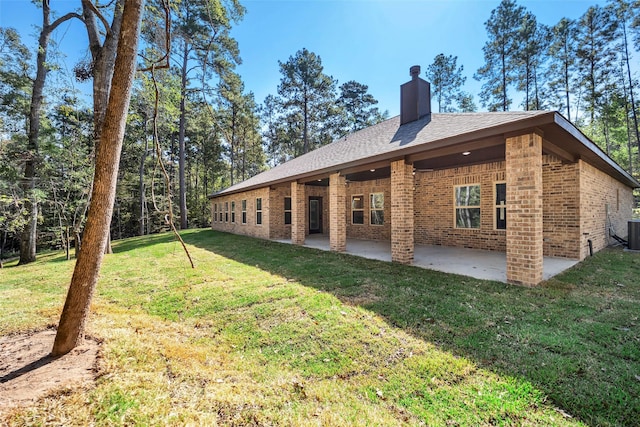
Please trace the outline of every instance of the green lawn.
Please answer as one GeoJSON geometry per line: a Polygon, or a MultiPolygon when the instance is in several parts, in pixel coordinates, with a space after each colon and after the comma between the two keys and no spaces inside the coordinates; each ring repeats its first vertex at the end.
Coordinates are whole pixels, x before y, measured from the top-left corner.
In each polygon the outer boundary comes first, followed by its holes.
{"type": "MultiPolygon", "coordinates": [[[[114,242],[114,253],[105,259],[87,332],[104,341],[99,376],[94,389],[54,395],[4,421],[10,425],[302,425],[359,426],[416,425],[443,426],[470,425],[639,425],[640,407],[640,255],[607,249],[540,287],[530,289],[205,230],[193,230],[182,234],[197,265],[192,271],[179,244],[168,234],[114,242]]],[[[49,254],[30,266],[16,267],[14,262],[0,272],[0,335],[52,326],[57,322],[74,264],[61,254],[49,254]]]]}

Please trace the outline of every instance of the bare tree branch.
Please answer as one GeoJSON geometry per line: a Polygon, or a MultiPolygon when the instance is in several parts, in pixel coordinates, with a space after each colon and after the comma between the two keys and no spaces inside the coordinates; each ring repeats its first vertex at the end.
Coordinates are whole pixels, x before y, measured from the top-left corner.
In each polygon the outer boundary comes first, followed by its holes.
{"type": "Polygon", "coordinates": [[[107,20],[106,19],[90,0],[82,0],[82,3],[95,14],[102,23],[105,28],[106,34],[108,36],[109,36],[111,32],[111,28],[107,20]]]}
{"type": "Polygon", "coordinates": [[[76,18],[83,22],[85,22],[84,21],[83,17],[79,14],[74,12],[70,12],[61,17],[57,19],[50,25],[49,24],[48,31],[50,32],[54,30],[61,24],[71,19],[76,18]]]}

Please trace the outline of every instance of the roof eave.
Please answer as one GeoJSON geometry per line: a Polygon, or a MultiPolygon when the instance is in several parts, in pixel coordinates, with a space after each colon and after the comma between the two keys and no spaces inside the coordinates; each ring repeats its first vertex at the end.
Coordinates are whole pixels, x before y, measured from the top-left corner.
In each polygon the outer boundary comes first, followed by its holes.
{"type": "Polygon", "coordinates": [[[622,178],[622,180],[632,188],[640,188],[640,182],[609,157],[605,152],[585,135],[574,125],[559,113],[555,111],[554,116],[554,122],[578,141],[586,148],[593,153],[610,168],[622,178]]]}
{"type": "Polygon", "coordinates": [[[463,148],[464,144],[500,135],[507,135],[530,129],[534,129],[555,124],[568,133],[584,147],[593,153],[626,183],[633,188],[640,188],[640,183],[610,158],[594,143],[559,113],[554,111],[541,114],[507,123],[481,129],[430,142],[426,145],[422,144],[359,159],[325,168],[319,169],[274,180],[234,189],[230,187],[210,195],[209,200],[218,196],[234,194],[289,182],[302,180],[321,175],[329,175],[338,171],[366,165],[377,162],[397,159],[423,152],[459,145],[463,148]]]}

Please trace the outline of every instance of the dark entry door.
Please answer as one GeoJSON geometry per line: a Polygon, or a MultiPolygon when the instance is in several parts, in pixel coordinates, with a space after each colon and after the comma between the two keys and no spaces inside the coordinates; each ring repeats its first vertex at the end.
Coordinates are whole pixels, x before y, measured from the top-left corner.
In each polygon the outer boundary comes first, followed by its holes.
{"type": "Polygon", "coordinates": [[[309,197],[309,234],[322,233],[322,197],[309,197]]]}

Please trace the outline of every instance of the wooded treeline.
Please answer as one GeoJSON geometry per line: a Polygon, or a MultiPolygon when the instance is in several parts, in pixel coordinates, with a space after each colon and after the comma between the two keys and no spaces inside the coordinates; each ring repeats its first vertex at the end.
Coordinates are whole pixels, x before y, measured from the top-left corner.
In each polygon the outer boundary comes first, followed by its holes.
{"type": "MultiPolygon", "coordinates": [[[[168,67],[138,74],[133,89],[120,167],[111,233],[113,239],[167,230],[169,199],[181,228],[209,226],[210,218],[208,195],[342,136],[384,120],[389,115],[376,107],[377,102],[364,83],[349,81],[341,84],[324,70],[320,56],[303,48],[278,63],[282,78],[276,92],[259,103],[235,69],[241,62],[241,48],[229,32],[242,19],[246,9],[236,0],[183,0],[171,3],[169,29],[162,0],[147,1],[144,14],[139,69],[163,56],[169,44],[168,67]]],[[[22,263],[35,259],[36,241],[39,248],[68,248],[71,243],[80,244],[91,188],[95,142],[104,106],[104,75],[108,73],[109,31],[99,32],[91,20],[93,7],[105,16],[114,17],[122,0],[103,4],[96,1],[79,0],[79,10],[57,11],[60,18],[51,20],[48,0],[38,0],[44,16],[39,46],[25,46],[22,35],[9,27],[0,28],[0,258],[19,252],[22,263]],[[48,38],[63,18],[87,27],[90,42],[85,60],[75,65],[72,73],[60,65],[56,46],[49,46],[48,38]],[[91,100],[71,89],[70,79],[93,82],[91,100]]],[[[572,121],[624,168],[639,176],[637,108],[638,62],[632,57],[640,51],[640,1],[611,0],[604,6],[592,6],[576,21],[565,19],[550,27],[538,23],[535,16],[513,0],[503,0],[491,13],[485,25],[488,39],[483,49],[485,63],[473,76],[484,84],[478,96],[482,107],[490,111],[517,109],[556,109],[572,121]],[[514,105],[514,99],[522,99],[521,105],[514,105]]],[[[444,52],[433,59],[424,77],[431,82],[435,112],[476,111],[473,95],[464,90],[464,68],[456,56],[444,52]]]]}

